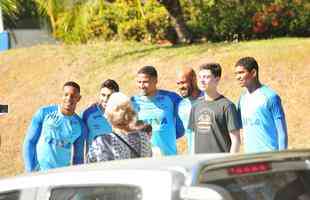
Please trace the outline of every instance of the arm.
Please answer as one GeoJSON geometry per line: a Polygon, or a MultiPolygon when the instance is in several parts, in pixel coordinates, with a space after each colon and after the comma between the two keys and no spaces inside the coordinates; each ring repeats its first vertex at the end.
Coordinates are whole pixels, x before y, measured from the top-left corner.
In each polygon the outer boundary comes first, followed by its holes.
{"type": "Polygon", "coordinates": [[[38,164],[37,157],[36,146],[40,137],[42,128],[43,118],[43,110],[39,110],[34,116],[32,119],[31,123],[28,128],[24,142],[23,147],[23,155],[24,159],[25,169],[28,172],[34,171],[38,164]]]}
{"type": "Polygon", "coordinates": [[[227,108],[225,115],[227,124],[227,129],[229,132],[229,134],[231,141],[230,153],[235,153],[239,152],[241,142],[240,135],[241,122],[240,117],[236,108],[234,104],[230,104],[227,108]]]}
{"type": "Polygon", "coordinates": [[[233,130],[235,131],[231,131],[229,134],[231,139],[231,144],[230,153],[237,153],[239,152],[241,140],[240,139],[240,131],[238,130],[233,130]]]}
{"type": "Polygon", "coordinates": [[[173,94],[171,98],[173,103],[174,113],[175,118],[176,122],[176,139],[178,139],[183,136],[184,136],[185,131],[185,127],[184,127],[180,117],[178,113],[178,109],[179,103],[180,103],[182,99],[178,94],[174,93],[171,94],[173,94]]]}
{"type": "Polygon", "coordinates": [[[83,146],[84,146],[83,152],[84,158],[84,163],[86,163],[87,153],[88,153],[90,144],[89,143],[89,131],[90,133],[88,126],[89,128],[88,123],[89,113],[89,109],[87,109],[82,112],[81,111],[80,118],[81,118],[84,125],[85,125],[85,129],[82,128],[82,135],[84,135],[84,142],[83,146]]]}
{"type": "Polygon", "coordinates": [[[114,151],[112,144],[112,137],[110,134],[106,134],[104,135],[100,135],[94,139],[89,149],[89,151],[87,154],[87,162],[89,163],[105,161],[111,160],[115,160],[115,154],[118,152],[114,151]]]}
{"type": "Polygon", "coordinates": [[[182,99],[177,93],[165,90],[158,90],[159,93],[163,95],[167,95],[170,99],[172,101],[173,107],[173,112],[175,119],[176,135],[176,139],[177,139],[183,136],[185,131],[183,125],[183,124],[178,114],[178,110],[177,112],[178,105],[182,99]]]}
{"type": "MultiPolygon", "coordinates": [[[[175,107],[176,111],[175,109],[176,123],[176,139],[178,139],[183,136],[184,136],[185,132],[185,128],[181,119],[178,113],[178,105],[176,106],[175,107]]],[[[179,102],[178,103],[179,105],[179,102]]]]}
{"type": "Polygon", "coordinates": [[[275,119],[275,122],[277,130],[278,136],[278,140],[279,150],[284,150],[288,148],[288,140],[286,124],[285,119],[275,119]]]}
{"type": "Polygon", "coordinates": [[[149,136],[148,135],[146,132],[142,132],[140,133],[140,137],[139,139],[141,143],[140,146],[140,152],[139,152],[142,158],[143,157],[152,157],[152,149],[149,136]]]}
{"type": "Polygon", "coordinates": [[[84,123],[80,120],[82,132],[81,136],[75,141],[73,145],[74,145],[73,152],[73,160],[72,164],[74,165],[79,164],[83,164],[84,162],[85,153],[87,152],[83,151],[86,149],[85,145],[86,143],[88,132],[87,128],[84,123]]]}
{"type": "Polygon", "coordinates": [[[287,149],[288,145],[287,127],[286,123],[285,116],[282,106],[280,97],[278,95],[273,98],[270,104],[270,108],[274,121],[277,130],[278,146],[279,150],[283,150],[287,149]]]}
{"type": "Polygon", "coordinates": [[[242,124],[241,110],[240,99],[239,99],[236,106],[237,115],[239,123],[241,127],[240,126],[241,130],[243,125],[242,124]]]}
{"type": "Polygon", "coordinates": [[[188,123],[186,128],[192,131],[191,136],[192,137],[187,138],[187,143],[186,141],[187,147],[187,153],[192,154],[196,153],[195,150],[195,137],[197,134],[196,130],[195,113],[196,111],[195,106],[193,106],[190,111],[188,123]]]}

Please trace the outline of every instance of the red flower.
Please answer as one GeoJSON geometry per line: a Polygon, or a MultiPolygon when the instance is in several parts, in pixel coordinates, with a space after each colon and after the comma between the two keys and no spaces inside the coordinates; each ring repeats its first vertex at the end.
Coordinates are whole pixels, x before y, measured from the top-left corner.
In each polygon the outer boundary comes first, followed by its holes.
{"type": "Polygon", "coordinates": [[[266,31],[267,29],[264,23],[260,22],[259,22],[255,23],[255,24],[253,28],[253,32],[258,33],[262,33],[266,31]]]}
{"type": "Polygon", "coordinates": [[[274,19],[273,17],[271,23],[273,27],[278,27],[280,24],[278,19],[274,17],[274,19]]]}
{"type": "Polygon", "coordinates": [[[286,11],[288,12],[286,13],[288,17],[294,17],[295,15],[295,13],[293,11],[289,10],[290,11],[286,11]]]}

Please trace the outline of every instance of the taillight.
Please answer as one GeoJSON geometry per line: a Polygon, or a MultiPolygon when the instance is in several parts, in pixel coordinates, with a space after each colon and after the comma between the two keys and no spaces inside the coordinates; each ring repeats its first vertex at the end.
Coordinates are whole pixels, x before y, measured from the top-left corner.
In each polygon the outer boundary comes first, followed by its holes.
{"type": "Polygon", "coordinates": [[[232,167],[228,168],[228,173],[231,175],[239,175],[252,173],[263,172],[269,171],[271,168],[270,164],[265,162],[263,163],[258,163],[242,165],[232,167]]]}

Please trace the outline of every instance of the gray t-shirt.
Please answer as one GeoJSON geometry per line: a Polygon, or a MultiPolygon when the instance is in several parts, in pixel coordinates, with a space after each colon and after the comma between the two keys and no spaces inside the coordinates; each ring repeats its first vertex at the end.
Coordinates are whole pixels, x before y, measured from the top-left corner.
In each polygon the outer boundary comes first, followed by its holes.
{"type": "Polygon", "coordinates": [[[195,134],[195,153],[210,153],[225,152],[229,152],[231,145],[231,140],[229,134],[229,132],[240,129],[241,127],[237,114],[235,105],[229,100],[225,96],[221,96],[213,101],[206,101],[204,97],[200,97],[194,107],[192,108],[189,121],[189,128],[193,130],[195,134]]]}

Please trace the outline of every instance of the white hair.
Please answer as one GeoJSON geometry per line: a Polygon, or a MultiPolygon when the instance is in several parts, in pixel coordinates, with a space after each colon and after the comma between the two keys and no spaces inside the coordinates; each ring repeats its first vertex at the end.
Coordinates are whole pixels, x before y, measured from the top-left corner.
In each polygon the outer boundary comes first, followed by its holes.
{"type": "Polygon", "coordinates": [[[123,93],[118,92],[112,94],[109,99],[106,106],[105,115],[112,126],[113,129],[117,129],[128,130],[135,125],[136,121],[136,114],[131,104],[130,98],[123,94],[123,93]]]}
{"type": "Polygon", "coordinates": [[[114,92],[116,93],[112,93],[111,96],[110,96],[105,109],[105,113],[109,113],[114,109],[119,106],[126,103],[130,103],[130,98],[124,94],[120,92],[114,92]]]}

